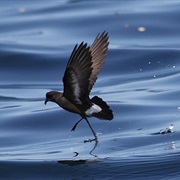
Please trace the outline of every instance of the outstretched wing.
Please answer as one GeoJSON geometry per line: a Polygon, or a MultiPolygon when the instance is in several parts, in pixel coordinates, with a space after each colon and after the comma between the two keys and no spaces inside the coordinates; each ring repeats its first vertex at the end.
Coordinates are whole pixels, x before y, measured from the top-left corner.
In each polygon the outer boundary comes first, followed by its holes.
{"type": "Polygon", "coordinates": [[[101,69],[104,63],[104,62],[107,52],[109,42],[108,41],[108,33],[103,32],[101,35],[98,34],[91,47],[87,47],[87,43],[84,44],[83,41],[79,46],[77,45],[75,46],[68,62],[63,79],[64,85],[64,91],[63,95],[70,101],[75,104],[88,104],[89,100],[89,94],[97,78],[97,76],[101,69]]]}
{"type": "Polygon", "coordinates": [[[78,46],[77,44],[74,48],[67,65],[63,79],[64,85],[64,91],[63,95],[70,101],[75,104],[79,104],[80,105],[86,103],[88,97],[88,101],[89,99],[89,89],[88,91],[89,83],[89,79],[92,72],[92,60],[91,53],[87,44],[84,44],[83,42],[78,46]]]}
{"type": "Polygon", "coordinates": [[[92,72],[90,76],[90,80],[88,89],[89,91],[90,92],[95,82],[96,82],[97,76],[99,73],[104,63],[105,58],[107,53],[109,41],[108,43],[108,33],[104,32],[100,35],[99,33],[90,48],[92,59],[92,72]]]}

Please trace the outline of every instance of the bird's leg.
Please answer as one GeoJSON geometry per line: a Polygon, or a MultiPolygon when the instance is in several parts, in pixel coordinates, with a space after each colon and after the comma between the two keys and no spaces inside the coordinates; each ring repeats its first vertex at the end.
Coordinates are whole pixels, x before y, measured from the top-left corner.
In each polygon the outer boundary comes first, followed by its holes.
{"type": "Polygon", "coordinates": [[[82,117],[78,122],[77,121],[71,130],[72,131],[74,131],[79,123],[80,122],[84,119],[82,117]]]}
{"type": "Polygon", "coordinates": [[[94,141],[98,142],[98,138],[97,135],[90,124],[87,118],[84,118],[88,124],[95,138],[93,139],[84,140],[85,144],[86,142],[90,142],[94,141]]]}

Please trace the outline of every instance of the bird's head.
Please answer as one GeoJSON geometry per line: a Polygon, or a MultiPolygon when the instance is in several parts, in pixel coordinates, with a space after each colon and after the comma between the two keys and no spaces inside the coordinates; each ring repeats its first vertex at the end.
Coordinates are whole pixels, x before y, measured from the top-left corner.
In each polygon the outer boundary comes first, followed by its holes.
{"type": "Polygon", "coordinates": [[[45,102],[45,106],[46,105],[48,101],[55,102],[56,102],[57,99],[61,93],[55,91],[51,91],[46,93],[46,98],[44,104],[45,102]]]}

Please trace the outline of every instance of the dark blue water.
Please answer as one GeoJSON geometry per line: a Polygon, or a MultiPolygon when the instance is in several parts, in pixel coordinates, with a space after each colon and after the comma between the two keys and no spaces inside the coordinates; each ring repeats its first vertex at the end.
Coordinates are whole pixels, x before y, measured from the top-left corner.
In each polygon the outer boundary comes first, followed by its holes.
{"type": "Polygon", "coordinates": [[[1,0],[0,21],[0,179],[7,179],[144,179],[180,179],[180,85],[180,0],[175,0],[150,1],[134,0],[105,1],[47,0],[32,1],[15,0],[1,0]],[[64,111],[55,104],[51,103],[44,105],[46,91],[54,90],[63,91],[62,79],[68,59],[75,44],[84,41],[91,45],[97,34],[105,30],[109,33],[110,43],[105,65],[92,91],[91,96],[97,95],[104,99],[110,105],[114,112],[114,119],[110,122],[90,119],[92,126],[98,134],[99,142],[83,143],[85,139],[93,137],[86,122],[81,122],[74,133],[70,131],[75,122],[81,118],[77,115],[64,111]],[[164,130],[173,124],[173,130],[169,134],[164,130]]]}

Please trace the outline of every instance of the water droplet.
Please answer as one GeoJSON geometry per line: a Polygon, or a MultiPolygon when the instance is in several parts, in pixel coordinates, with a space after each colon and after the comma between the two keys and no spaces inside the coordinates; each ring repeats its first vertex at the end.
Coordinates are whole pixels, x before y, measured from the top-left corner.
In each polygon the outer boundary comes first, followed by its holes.
{"type": "Polygon", "coordinates": [[[136,29],[140,32],[142,32],[146,31],[146,28],[144,27],[139,27],[136,29]]]}

